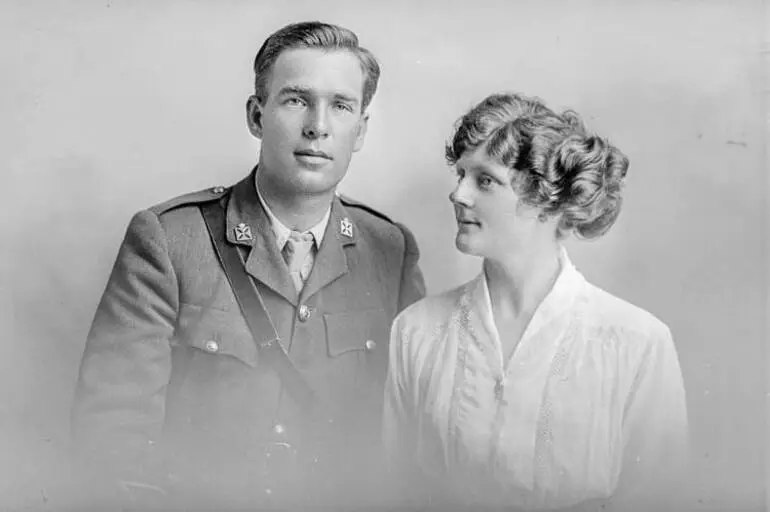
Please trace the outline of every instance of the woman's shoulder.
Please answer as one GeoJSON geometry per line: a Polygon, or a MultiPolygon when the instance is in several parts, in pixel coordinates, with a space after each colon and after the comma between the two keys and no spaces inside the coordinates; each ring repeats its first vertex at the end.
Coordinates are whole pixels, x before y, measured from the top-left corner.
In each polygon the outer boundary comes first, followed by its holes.
{"type": "Polygon", "coordinates": [[[397,317],[395,322],[403,326],[416,325],[432,325],[443,322],[448,320],[452,314],[457,308],[462,297],[466,295],[470,288],[476,282],[473,280],[440,293],[429,295],[414,303],[402,311],[397,317]]]}
{"type": "Polygon", "coordinates": [[[649,311],[617,296],[592,284],[588,283],[581,310],[581,315],[587,326],[626,338],[652,340],[670,340],[671,334],[669,327],[659,318],[649,311]]]}
{"type": "Polygon", "coordinates": [[[394,368],[414,365],[421,368],[424,362],[436,359],[431,355],[442,346],[441,341],[454,312],[465,292],[467,284],[446,291],[442,293],[429,295],[407,307],[395,319],[391,328],[391,363],[394,368]]]}

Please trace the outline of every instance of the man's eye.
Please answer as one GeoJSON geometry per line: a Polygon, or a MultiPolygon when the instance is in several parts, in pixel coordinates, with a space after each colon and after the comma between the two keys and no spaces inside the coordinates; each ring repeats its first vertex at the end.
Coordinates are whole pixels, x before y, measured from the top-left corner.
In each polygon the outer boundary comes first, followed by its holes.
{"type": "Polygon", "coordinates": [[[297,97],[290,97],[286,99],[284,103],[287,105],[295,106],[299,106],[304,104],[304,101],[297,97]]]}
{"type": "Polygon", "coordinates": [[[334,106],[335,109],[345,111],[352,112],[353,110],[351,106],[347,104],[343,103],[336,103],[334,106]]]}

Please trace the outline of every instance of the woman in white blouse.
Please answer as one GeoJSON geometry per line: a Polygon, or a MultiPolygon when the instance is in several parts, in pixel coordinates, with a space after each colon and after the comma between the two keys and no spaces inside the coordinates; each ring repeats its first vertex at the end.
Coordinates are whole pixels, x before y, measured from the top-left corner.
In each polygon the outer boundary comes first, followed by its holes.
{"type": "Polygon", "coordinates": [[[676,351],[669,329],[653,315],[590,284],[572,264],[561,242],[572,234],[587,240],[606,234],[618,216],[628,159],[606,140],[588,132],[576,112],[555,113],[538,100],[512,93],[489,96],[460,119],[445,153],[457,171],[458,183],[451,195],[458,226],[455,245],[462,252],[483,257],[483,270],[476,279],[440,295],[426,298],[404,311],[393,323],[384,416],[384,438],[391,469],[403,486],[396,493],[410,505],[430,504],[440,510],[496,507],[515,510],[564,509],[576,506],[582,510],[646,510],[653,504],[664,503],[686,460],[687,420],[684,388],[676,351]]]}

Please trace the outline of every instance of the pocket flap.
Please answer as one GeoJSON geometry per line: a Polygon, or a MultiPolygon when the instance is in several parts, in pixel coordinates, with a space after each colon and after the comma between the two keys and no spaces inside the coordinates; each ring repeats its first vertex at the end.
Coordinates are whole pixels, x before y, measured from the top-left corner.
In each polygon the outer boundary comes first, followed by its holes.
{"type": "Polygon", "coordinates": [[[221,355],[234,357],[251,366],[256,367],[258,360],[257,348],[249,330],[241,314],[212,308],[204,309],[198,306],[187,304],[181,304],[179,320],[176,337],[179,342],[213,355],[221,355]]]}
{"type": "Polygon", "coordinates": [[[389,325],[385,311],[381,309],[369,309],[371,310],[352,311],[330,314],[324,314],[324,320],[327,332],[327,348],[329,356],[335,357],[351,351],[365,350],[371,352],[387,352],[387,347],[389,336],[389,325]]]}

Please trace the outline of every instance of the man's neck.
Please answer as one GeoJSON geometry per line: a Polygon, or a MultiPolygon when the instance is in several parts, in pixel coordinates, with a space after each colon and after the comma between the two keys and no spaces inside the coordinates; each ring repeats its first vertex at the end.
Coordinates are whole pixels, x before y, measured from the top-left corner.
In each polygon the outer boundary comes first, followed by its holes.
{"type": "Polygon", "coordinates": [[[304,232],[321,222],[329,209],[334,196],[334,189],[325,194],[314,195],[296,194],[288,194],[274,187],[257,172],[255,184],[262,198],[275,216],[288,228],[300,232],[304,232]]]}

